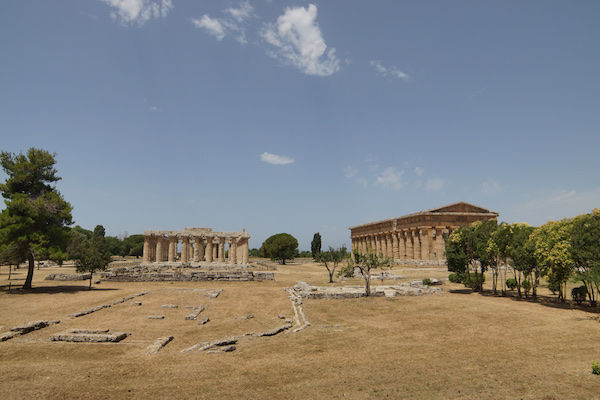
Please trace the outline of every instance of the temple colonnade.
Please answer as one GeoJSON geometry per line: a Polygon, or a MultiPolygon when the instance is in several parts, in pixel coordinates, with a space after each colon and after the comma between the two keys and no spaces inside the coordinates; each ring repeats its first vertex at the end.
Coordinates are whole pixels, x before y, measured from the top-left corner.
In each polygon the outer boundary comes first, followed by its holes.
{"type": "Polygon", "coordinates": [[[234,264],[247,264],[249,259],[249,248],[248,241],[250,236],[244,229],[240,232],[213,232],[211,228],[185,228],[185,231],[156,231],[152,230],[144,232],[143,263],[178,262],[184,263],[191,262],[199,263],[204,262],[210,263],[214,262],[234,264]],[[179,243],[181,247],[181,257],[177,260],[178,247],[179,243]]]}

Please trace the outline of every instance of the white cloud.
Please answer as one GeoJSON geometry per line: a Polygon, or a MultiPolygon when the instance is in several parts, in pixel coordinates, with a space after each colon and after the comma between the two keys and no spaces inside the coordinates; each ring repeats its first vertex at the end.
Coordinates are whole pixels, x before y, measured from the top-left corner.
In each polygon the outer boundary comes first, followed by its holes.
{"type": "Polygon", "coordinates": [[[153,18],[157,19],[166,17],[168,13],[173,7],[172,0],[158,0],[154,1],[148,0],[100,0],[110,6],[115,10],[111,13],[113,20],[120,19],[123,24],[134,23],[136,22],[141,25],[153,18]]]}
{"type": "Polygon", "coordinates": [[[295,160],[286,156],[282,156],[273,154],[266,152],[260,155],[261,161],[271,164],[278,165],[284,165],[289,164],[294,162],[295,160]]]}
{"type": "Polygon", "coordinates": [[[405,73],[401,71],[396,67],[386,67],[382,65],[379,61],[370,61],[370,65],[375,68],[376,71],[385,77],[389,76],[400,79],[407,80],[411,80],[410,76],[405,73]]]}
{"type": "Polygon", "coordinates": [[[351,179],[356,183],[365,187],[369,184],[365,178],[358,177],[358,170],[350,166],[348,166],[343,168],[343,171],[346,178],[351,179]]]}
{"type": "Polygon", "coordinates": [[[405,171],[397,171],[392,167],[387,167],[376,179],[376,184],[380,185],[386,189],[390,189],[399,190],[403,185],[401,181],[401,178],[405,171]]]}
{"type": "Polygon", "coordinates": [[[484,195],[495,196],[501,193],[505,190],[506,190],[507,186],[496,180],[492,180],[490,179],[483,182],[482,186],[481,191],[484,195]]]}
{"type": "Polygon", "coordinates": [[[422,176],[424,172],[424,169],[420,168],[421,167],[416,167],[414,170],[414,171],[418,176],[422,176]]]}
{"type": "Polygon", "coordinates": [[[247,21],[254,16],[254,9],[248,1],[240,3],[239,8],[230,8],[223,10],[223,13],[228,14],[228,18],[211,18],[207,13],[200,18],[191,18],[192,23],[197,27],[204,29],[218,40],[222,40],[226,36],[230,34],[236,34],[235,39],[242,44],[246,44],[247,42],[245,31],[247,21]]]}
{"type": "Polygon", "coordinates": [[[445,185],[445,181],[439,178],[432,178],[427,181],[426,188],[427,191],[432,191],[436,192],[441,190],[444,186],[445,185]]]}
{"type": "Polygon", "coordinates": [[[212,19],[207,15],[203,15],[200,19],[196,19],[192,18],[191,20],[194,25],[199,28],[202,28],[208,31],[209,34],[216,37],[217,40],[221,40],[225,37],[226,33],[226,29],[224,25],[217,19],[212,19]]]}
{"type": "Polygon", "coordinates": [[[261,33],[264,40],[277,49],[269,54],[279,60],[295,67],[310,75],[328,76],[340,70],[339,61],[336,57],[334,47],[328,50],[319,27],[316,23],[317,9],[315,5],[311,4],[306,8],[301,7],[293,8],[287,8],[274,24],[267,24],[261,33]]]}

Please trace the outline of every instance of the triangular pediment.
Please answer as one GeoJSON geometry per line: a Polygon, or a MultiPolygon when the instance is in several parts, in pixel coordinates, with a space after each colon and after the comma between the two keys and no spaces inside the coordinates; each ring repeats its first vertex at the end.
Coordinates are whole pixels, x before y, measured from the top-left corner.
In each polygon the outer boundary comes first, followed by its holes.
{"type": "Polygon", "coordinates": [[[430,210],[424,211],[427,213],[474,213],[489,214],[490,210],[464,202],[458,202],[430,210]]]}

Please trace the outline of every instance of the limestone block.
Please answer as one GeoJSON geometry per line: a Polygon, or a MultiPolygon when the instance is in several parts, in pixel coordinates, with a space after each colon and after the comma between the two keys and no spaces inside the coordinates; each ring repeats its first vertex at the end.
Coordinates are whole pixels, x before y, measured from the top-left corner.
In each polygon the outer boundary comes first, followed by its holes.
{"type": "Polygon", "coordinates": [[[168,337],[163,337],[159,338],[151,345],[147,347],[144,351],[145,354],[152,354],[156,353],[166,346],[169,342],[173,340],[174,336],[166,336],[168,337]]]}
{"type": "Polygon", "coordinates": [[[208,317],[203,319],[199,321],[198,320],[198,325],[203,325],[211,321],[210,320],[208,317]]]}
{"type": "Polygon", "coordinates": [[[291,328],[292,326],[291,324],[287,324],[273,329],[269,331],[257,334],[255,335],[258,337],[273,336],[286,330],[291,328]]]}
{"type": "Polygon", "coordinates": [[[163,319],[166,318],[162,315],[152,315],[147,317],[149,319],[163,319]]]}

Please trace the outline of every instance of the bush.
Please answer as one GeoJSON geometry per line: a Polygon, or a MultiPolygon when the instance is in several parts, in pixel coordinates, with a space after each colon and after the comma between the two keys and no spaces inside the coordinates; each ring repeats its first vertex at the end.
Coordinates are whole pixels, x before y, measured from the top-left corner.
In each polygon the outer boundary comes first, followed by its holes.
{"type": "Polygon", "coordinates": [[[422,280],[422,284],[427,286],[431,285],[431,279],[427,278],[425,278],[422,280]]]}
{"type": "Polygon", "coordinates": [[[585,301],[587,294],[587,289],[586,287],[582,285],[583,286],[576,287],[572,289],[571,293],[572,299],[577,303],[575,304],[579,305],[584,301],[585,301]]]}
{"type": "Polygon", "coordinates": [[[528,296],[528,294],[532,286],[530,281],[526,279],[527,280],[522,281],[521,286],[523,289],[525,293],[525,296],[528,296]]]}
{"type": "Polygon", "coordinates": [[[597,361],[593,361],[592,364],[592,373],[596,375],[600,375],[600,365],[597,361]]]}
{"type": "Polygon", "coordinates": [[[350,260],[348,262],[346,266],[341,267],[337,275],[338,277],[353,278],[354,276],[355,267],[354,263],[350,260]]]}
{"type": "Polygon", "coordinates": [[[506,286],[511,290],[513,290],[517,288],[517,283],[516,279],[512,278],[506,280],[506,286]]]}
{"type": "Polygon", "coordinates": [[[552,281],[548,282],[548,289],[555,295],[556,293],[560,291],[560,283],[558,282],[557,282],[552,281]]]}
{"type": "Polygon", "coordinates": [[[453,283],[462,283],[462,280],[459,274],[453,273],[448,276],[449,281],[453,283]]]}

